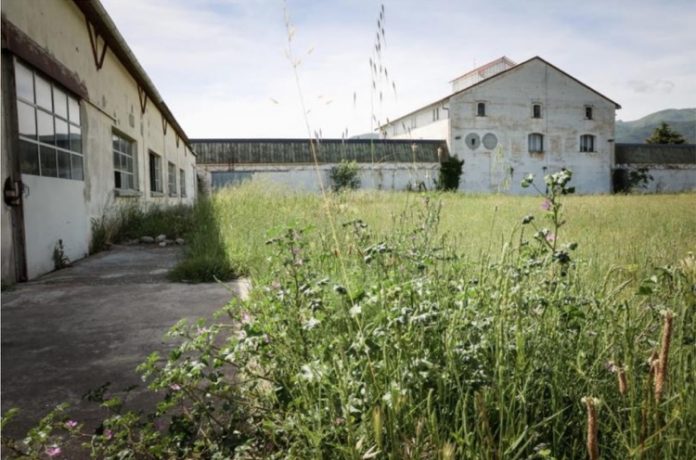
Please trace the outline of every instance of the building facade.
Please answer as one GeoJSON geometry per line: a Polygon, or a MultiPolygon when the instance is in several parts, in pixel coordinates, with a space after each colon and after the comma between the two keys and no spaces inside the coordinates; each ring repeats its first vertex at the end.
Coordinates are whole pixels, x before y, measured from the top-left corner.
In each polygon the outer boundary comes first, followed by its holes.
{"type": "Polygon", "coordinates": [[[468,192],[524,194],[532,192],[520,187],[521,178],[531,173],[540,176],[564,167],[574,171],[574,184],[579,194],[610,193],[612,189],[612,176],[615,111],[619,105],[541,58],[535,57],[518,65],[504,57],[451,81],[453,94],[399,118],[381,127],[383,136],[389,139],[445,139],[451,154],[465,160],[460,190],[468,192]]]}
{"type": "Polygon", "coordinates": [[[128,203],[158,203],[164,205],[192,202],[195,196],[196,158],[186,135],[98,0],[3,0],[2,6],[2,176],[4,195],[2,214],[2,281],[6,283],[31,279],[54,269],[56,250],[73,261],[88,255],[92,220],[100,217],[112,207],[128,203]]]}

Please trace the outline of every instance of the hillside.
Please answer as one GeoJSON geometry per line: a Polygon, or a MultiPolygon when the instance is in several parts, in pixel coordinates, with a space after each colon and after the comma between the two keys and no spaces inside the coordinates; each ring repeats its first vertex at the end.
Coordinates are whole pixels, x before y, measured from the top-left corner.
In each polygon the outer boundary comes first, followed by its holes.
{"type": "Polygon", "coordinates": [[[616,121],[616,143],[644,143],[645,139],[649,137],[657,126],[663,121],[667,123],[675,130],[682,134],[688,143],[696,144],[696,108],[688,109],[667,109],[650,114],[637,120],[625,122],[621,121],[616,121]]]}

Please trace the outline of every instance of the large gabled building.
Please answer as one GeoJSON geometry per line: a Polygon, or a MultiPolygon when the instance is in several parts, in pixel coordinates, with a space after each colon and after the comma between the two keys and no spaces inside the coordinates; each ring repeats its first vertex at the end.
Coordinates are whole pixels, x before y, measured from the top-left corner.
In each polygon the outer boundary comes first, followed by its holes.
{"type": "Polygon", "coordinates": [[[185,133],[98,0],[2,0],[2,182],[4,193],[2,209],[2,282],[7,283],[34,278],[53,269],[56,248],[73,261],[88,254],[92,219],[98,218],[112,206],[130,202],[171,204],[192,202],[196,192],[196,158],[185,133]]]}
{"type": "Polygon", "coordinates": [[[530,193],[520,187],[520,179],[530,173],[540,175],[565,167],[574,171],[574,183],[579,193],[610,193],[612,189],[611,177],[613,163],[615,110],[621,108],[618,104],[540,57],[534,57],[517,65],[505,56],[452,80],[452,94],[381,126],[382,135],[388,139],[441,139],[447,141],[449,153],[465,160],[460,190],[470,192],[530,193]]]}

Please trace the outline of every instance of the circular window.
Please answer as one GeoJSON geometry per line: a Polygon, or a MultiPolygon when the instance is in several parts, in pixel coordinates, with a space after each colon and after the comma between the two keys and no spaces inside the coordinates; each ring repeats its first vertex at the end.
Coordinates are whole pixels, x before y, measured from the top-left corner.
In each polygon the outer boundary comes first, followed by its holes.
{"type": "Polygon", "coordinates": [[[465,142],[468,147],[473,150],[478,148],[480,144],[480,138],[478,134],[474,133],[469,133],[465,138],[465,142]]]}
{"type": "Polygon", "coordinates": [[[498,141],[497,136],[492,133],[488,133],[483,137],[482,142],[483,144],[486,149],[490,150],[494,149],[497,145],[498,141]]]}

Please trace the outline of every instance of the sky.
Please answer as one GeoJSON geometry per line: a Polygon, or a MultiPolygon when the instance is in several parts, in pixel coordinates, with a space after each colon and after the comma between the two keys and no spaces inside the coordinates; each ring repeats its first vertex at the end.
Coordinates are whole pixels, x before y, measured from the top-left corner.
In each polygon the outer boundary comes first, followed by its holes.
{"type": "Polygon", "coordinates": [[[621,105],[616,119],[629,121],[666,108],[696,108],[696,3],[692,0],[553,0],[423,1],[314,0],[101,0],[135,55],[190,138],[324,137],[337,138],[372,132],[379,125],[450,94],[450,80],[474,68],[505,55],[517,63],[538,55],[621,105]]]}

